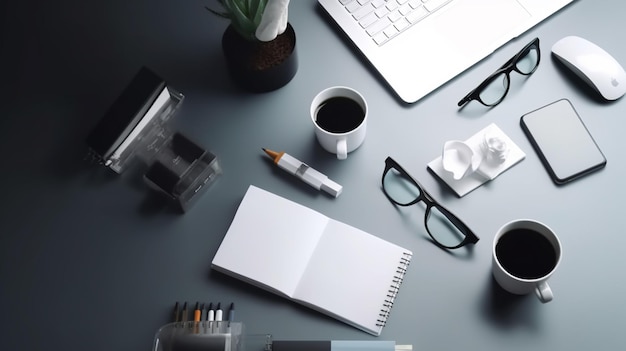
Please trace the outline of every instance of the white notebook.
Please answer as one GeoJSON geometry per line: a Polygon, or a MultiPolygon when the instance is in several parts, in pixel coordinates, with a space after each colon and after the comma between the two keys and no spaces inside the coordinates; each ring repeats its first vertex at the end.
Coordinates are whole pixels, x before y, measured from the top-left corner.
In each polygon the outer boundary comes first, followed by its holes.
{"type": "Polygon", "coordinates": [[[247,191],[227,232],[212,262],[212,268],[243,280],[326,314],[374,335],[379,335],[386,322],[413,253],[408,250],[346,224],[330,218],[316,211],[251,185],[247,191]]]}

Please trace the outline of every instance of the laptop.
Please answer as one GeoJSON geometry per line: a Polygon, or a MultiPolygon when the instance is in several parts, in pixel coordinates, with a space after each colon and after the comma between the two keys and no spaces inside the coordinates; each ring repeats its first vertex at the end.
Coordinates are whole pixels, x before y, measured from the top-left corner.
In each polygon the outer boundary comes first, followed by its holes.
{"type": "Polygon", "coordinates": [[[536,25],[574,0],[318,0],[319,3],[351,40],[378,72],[400,99],[407,103],[414,103],[487,56],[506,43],[536,25]]]}

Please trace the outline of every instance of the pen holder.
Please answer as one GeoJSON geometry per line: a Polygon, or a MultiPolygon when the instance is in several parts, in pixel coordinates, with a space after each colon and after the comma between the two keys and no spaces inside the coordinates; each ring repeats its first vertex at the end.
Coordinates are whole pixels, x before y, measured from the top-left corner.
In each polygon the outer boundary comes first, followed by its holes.
{"type": "Polygon", "coordinates": [[[243,351],[243,323],[238,322],[220,321],[188,321],[186,322],[176,322],[167,324],[161,327],[157,332],[154,339],[153,351],[243,351]]]}

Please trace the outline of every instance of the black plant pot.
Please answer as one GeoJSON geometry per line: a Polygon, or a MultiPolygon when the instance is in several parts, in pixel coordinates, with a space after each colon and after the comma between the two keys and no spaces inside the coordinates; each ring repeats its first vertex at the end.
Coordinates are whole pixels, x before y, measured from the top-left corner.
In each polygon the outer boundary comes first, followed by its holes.
{"type": "Polygon", "coordinates": [[[222,38],[222,46],[231,78],[241,87],[251,92],[266,92],[278,89],[290,82],[297,72],[298,66],[295,31],[289,23],[286,31],[270,42],[251,41],[247,40],[237,33],[231,25],[227,28],[222,38]]]}

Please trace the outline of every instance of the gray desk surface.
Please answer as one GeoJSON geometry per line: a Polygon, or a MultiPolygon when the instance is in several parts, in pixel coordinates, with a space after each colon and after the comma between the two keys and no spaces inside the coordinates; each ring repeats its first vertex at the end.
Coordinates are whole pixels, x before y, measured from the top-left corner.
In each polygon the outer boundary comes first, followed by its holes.
{"type": "Polygon", "coordinates": [[[415,105],[403,105],[392,95],[321,12],[315,0],[290,2],[290,21],[298,32],[299,73],[288,86],[268,94],[247,94],[233,86],[225,72],[220,42],[226,23],[208,14],[204,7],[213,1],[27,1],[5,2],[2,23],[3,114],[0,119],[3,205],[0,219],[0,348],[7,350],[149,350],[157,327],[167,322],[174,301],[236,302],[238,317],[252,333],[271,333],[280,338],[311,339],[374,339],[363,332],[328,317],[210,270],[210,262],[248,185],[253,184],[413,250],[415,256],[381,339],[413,344],[416,350],[556,350],[621,349],[626,321],[623,206],[626,159],[623,143],[626,126],[626,101],[600,102],[556,65],[548,53],[553,42],[567,35],[580,35],[598,43],[625,64],[623,1],[578,1],[510,43],[415,105]],[[219,155],[225,174],[191,211],[182,216],[161,205],[135,178],[85,164],[84,138],[141,64],[149,66],[187,96],[174,124],[179,130],[219,155]],[[564,251],[562,265],[551,281],[556,300],[543,306],[532,296],[516,298],[495,287],[490,274],[491,242],[497,229],[508,220],[526,217],[544,221],[560,235],[564,251]],[[520,115],[561,98],[570,98],[609,161],[606,169],[563,187],[554,186],[519,126],[520,115]],[[490,183],[459,199],[428,172],[425,164],[437,156],[445,140],[466,138],[494,121],[528,154],[525,160],[490,183]],[[390,154],[482,237],[473,251],[444,252],[427,241],[420,207],[398,210],[387,201],[379,187],[384,158],[390,154]],[[331,85],[347,85],[360,90],[368,100],[371,110],[367,140],[345,161],[339,161],[317,146],[308,115],[308,105],[316,92],[331,85]],[[540,37],[543,51],[541,67],[527,81],[515,76],[509,96],[491,111],[474,104],[459,112],[455,102],[535,36],[540,37]],[[261,152],[262,146],[287,151],[344,185],[344,192],[337,200],[315,191],[272,166],[261,152]]]}

